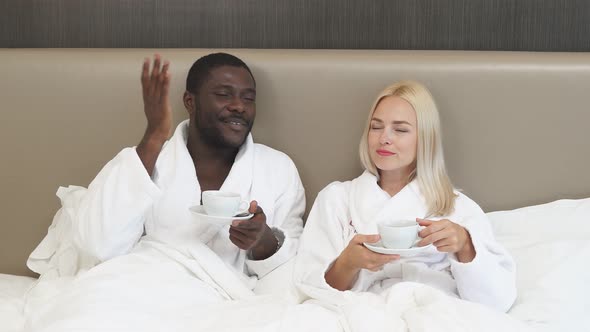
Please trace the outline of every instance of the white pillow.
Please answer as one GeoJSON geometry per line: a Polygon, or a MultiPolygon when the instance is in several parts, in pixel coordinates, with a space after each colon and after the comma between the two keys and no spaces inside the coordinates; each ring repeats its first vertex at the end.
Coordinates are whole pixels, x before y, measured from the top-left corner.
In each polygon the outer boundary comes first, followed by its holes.
{"type": "Polygon", "coordinates": [[[540,329],[551,331],[590,331],[590,316],[584,310],[590,306],[590,198],[577,200],[560,200],[546,204],[522,208],[510,211],[492,212],[488,214],[496,239],[508,249],[515,259],[517,268],[517,278],[518,298],[509,314],[540,329]]]}

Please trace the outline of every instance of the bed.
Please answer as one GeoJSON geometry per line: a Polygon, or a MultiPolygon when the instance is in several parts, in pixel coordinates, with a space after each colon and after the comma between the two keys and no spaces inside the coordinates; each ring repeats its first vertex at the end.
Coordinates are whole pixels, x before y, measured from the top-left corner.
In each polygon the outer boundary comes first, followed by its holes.
{"type": "MultiPolygon", "coordinates": [[[[414,79],[425,83],[431,90],[441,110],[447,166],[454,183],[483,207],[488,214],[497,239],[509,249],[517,263],[518,299],[509,312],[511,317],[538,331],[590,331],[590,320],[583,310],[590,305],[589,269],[584,263],[590,261],[590,139],[587,91],[590,84],[590,55],[582,53],[449,52],[409,51],[229,50],[250,64],[256,78],[259,92],[257,121],[254,130],[254,139],[288,153],[296,163],[305,186],[309,210],[318,191],[332,181],[354,178],[360,171],[356,149],[367,110],[377,92],[387,84],[400,79],[414,79]]],[[[27,317],[23,310],[27,293],[37,279],[25,266],[27,257],[43,237],[60,202],[54,196],[59,185],[87,185],[102,166],[123,147],[137,144],[145,123],[142,117],[138,69],[143,58],[154,50],[0,49],[0,98],[3,102],[0,118],[0,129],[5,138],[0,143],[4,155],[2,169],[6,179],[0,189],[4,205],[0,245],[0,331],[23,331],[27,317]]],[[[172,61],[174,113],[176,123],[185,118],[180,98],[187,69],[196,58],[213,50],[165,49],[157,51],[172,61]]],[[[280,293],[283,298],[296,299],[286,289],[292,267],[291,262],[261,281],[256,291],[260,294],[280,293]]]]}

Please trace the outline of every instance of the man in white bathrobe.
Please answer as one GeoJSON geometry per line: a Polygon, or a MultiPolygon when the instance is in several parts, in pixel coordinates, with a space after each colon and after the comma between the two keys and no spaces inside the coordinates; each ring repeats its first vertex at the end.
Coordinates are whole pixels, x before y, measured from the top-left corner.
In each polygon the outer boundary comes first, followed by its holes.
{"type": "MultiPolygon", "coordinates": [[[[149,58],[144,61],[141,78],[144,107],[147,124],[145,134],[137,146],[124,149],[100,171],[88,188],[76,187],[60,188],[57,193],[62,203],[45,238],[30,256],[27,265],[42,276],[26,297],[27,330],[38,331],[175,330],[205,328],[209,323],[215,329],[225,320],[226,312],[215,308],[226,300],[252,299],[257,281],[295,256],[303,226],[302,218],[305,208],[304,190],[295,165],[286,154],[254,142],[250,133],[255,119],[256,82],[247,65],[235,56],[223,53],[206,55],[195,62],[188,73],[183,99],[189,118],[177,127],[172,137],[168,140],[172,127],[172,112],[168,94],[170,83],[169,64],[156,55],[150,72],[149,58]],[[250,219],[229,220],[230,225],[213,223],[211,219],[191,212],[189,207],[201,204],[201,194],[205,189],[238,193],[249,202],[250,219]]],[[[283,289],[290,286],[289,280],[281,280],[283,289]]],[[[257,307],[251,307],[252,313],[259,313],[257,307]]]]}
{"type": "Polygon", "coordinates": [[[144,234],[153,239],[174,246],[197,241],[205,242],[224,262],[247,275],[262,277],[294,256],[301,231],[304,208],[304,190],[295,166],[289,157],[264,145],[253,143],[250,132],[256,115],[256,82],[248,66],[235,56],[223,53],[206,55],[195,62],[188,73],[186,89],[182,100],[190,118],[178,126],[171,140],[167,142],[172,127],[172,113],[168,92],[170,84],[169,64],[156,55],[151,73],[149,59],[144,60],[141,79],[147,127],[144,135],[137,147],[124,149],[107,165],[90,185],[77,219],[77,244],[102,261],[128,253],[144,234]],[[228,229],[196,220],[187,208],[199,203],[204,190],[219,190],[237,192],[250,201],[249,211],[255,215],[249,220],[234,221],[228,229]]]}
{"type": "Polygon", "coordinates": [[[198,279],[221,294],[221,298],[234,299],[250,295],[256,281],[294,257],[303,225],[302,218],[305,207],[304,190],[295,165],[287,155],[264,145],[254,143],[250,133],[256,114],[256,82],[248,66],[234,55],[216,53],[202,57],[193,64],[188,74],[183,99],[189,118],[177,127],[172,137],[168,140],[172,127],[172,112],[169,100],[170,75],[168,71],[169,63],[156,54],[151,71],[149,58],[144,61],[141,78],[144,107],[147,124],[144,136],[136,147],[125,148],[103,168],[87,189],[79,187],[59,188],[58,195],[62,201],[62,208],[56,216],[47,236],[29,258],[28,266],[45,280],[77,274],[101,263],[85,274],[103,280],[102,276],[122,275],[145,269],[144,275],[171,274],[163,271],[167,260],[190,271],[187,282],[198,279]],[[249,204],[250,219],[230,221],[230,226],[216,224],[189,211],[189,207],[201,204],[201,194],[205,189],[239,193],[249,204]]]}

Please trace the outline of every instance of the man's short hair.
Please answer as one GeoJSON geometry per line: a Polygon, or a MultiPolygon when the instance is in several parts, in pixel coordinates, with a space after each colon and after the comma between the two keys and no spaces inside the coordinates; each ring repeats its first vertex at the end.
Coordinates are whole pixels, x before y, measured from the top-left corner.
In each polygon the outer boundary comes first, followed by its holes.
{"type": "Polygon", "coordinates": [[[195,61],[188,72],[186,83],[186,90],[193,93],[198,94],[201,87],[213,69],[223,66],[231,66],[244,68],[248,71],[255,83],[254,77],[248,66],[239,58],[231,54],[221,53],[213,53],[202,57],[195,61]]]}

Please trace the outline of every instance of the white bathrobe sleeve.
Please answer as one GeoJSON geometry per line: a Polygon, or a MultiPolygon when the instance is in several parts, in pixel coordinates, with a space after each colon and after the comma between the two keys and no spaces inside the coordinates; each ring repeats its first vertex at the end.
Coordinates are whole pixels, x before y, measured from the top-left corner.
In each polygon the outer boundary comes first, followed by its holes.
{"type": "Polygon", "coordinates": [[[89,186],[87,191],[73,210],[73,235],[75,244],[82,250],[101,261],[129,252],[143,234],[146,211],[161,193],[150,177],[134,148],[125,148],[114,159],[107,163],[89,186]]]}
{"type": "Polygon", "coordinates": [[[272,173],[277,179],[270,180],[274,188],[266,188],[266,190],[273,191],[277,190],[275,193],[276,198],[272,207],[273,213],[272,218],[267,220],[267,225],[270,227],[277,238],[280,246],[277,252],[266,259],[262,260],[256,260],[246,259],[245,263],[247,270],[250,275],[255,275],[260,279],[295,256],[297,251],[300,236],[303,229],[303,215],[305,211],[305,192],[299,174],[293,161],[286,154],[280,153],[274,156],[274,165],[271,166],[276,170],[272,173]]]}
{"type": "Polygon", "coordinates": [[[454,255],[449,255],[452,275],[456,281],[459,295],[463,299],[484,304],[504,312],[508,311],[516,299],[515,263],[509,253],[494,239],[491,227],[485,214],[477,204],[462,194],[456,199],[456,212],[464,217],[456,221],[467,229],[470,234],[476,253],[475,259],[468,263],[460,263],[454,255]]]}
{"type": "Polygon", "coordinates": [[[300,290],[309,297],[319,299],[325,299],[336,302],[342,292],[331,287],[325,280],[325,274],[339,255],[348,244],[348,236],[352,231],[350,224],[347,202],[348,196],[345,186],[350,184],[334,182],[328,186],[319,193],[308,217],[307,222],[300,240],[300,245],[295,266],[295,281],[300,290]]]}

